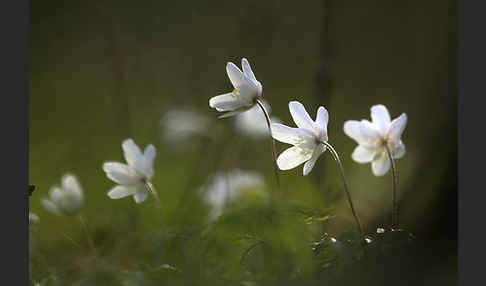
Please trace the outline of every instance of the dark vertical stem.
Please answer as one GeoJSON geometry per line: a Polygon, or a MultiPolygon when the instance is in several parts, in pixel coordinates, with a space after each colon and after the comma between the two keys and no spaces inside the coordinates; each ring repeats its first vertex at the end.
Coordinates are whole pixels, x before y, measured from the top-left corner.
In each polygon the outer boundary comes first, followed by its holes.
{"type": "Polygon", "coordinates": [[[277,187],[277,190],[280,191],[280,183],[278,171],[277,158],[275,143],[275,140],[273,139],[271,127],[271,123],[270,118],[265,108],[262,103],[258,98],[256,101],[257,105],[258,104],[262,111],[265,117],[267,124],[268,127],[271,144],[272,154],[273,158],[273,162],[275,175],[277,187]]]}
{"type": "Polygon", "coordinates": [[[337,153],[333,147],[327,142],[323,141],[319,142],[323,144],[329,149],[333,156],[339,167],[342,180],[344,185],[344,189],[347,196],[348,202],[350,206],[353,215],[356,222],[357,227],[360,234],[360,238],[364,240],[362,227],[354,207],[349,190],[346,179],[345,180],[344,170],[341,162],[337,153]]]}
{"type": "Polygon", "coordinates": [[[391,164],[392,174],[392,226],[393,228],[397,227],[399,223],[399,219],[398,206],[396,193],[397,177],[395,163],[392,157],[391,151],[390,150],[387,144],[385,144],[385,148],[387,152],[387,154],[391,164]]]}

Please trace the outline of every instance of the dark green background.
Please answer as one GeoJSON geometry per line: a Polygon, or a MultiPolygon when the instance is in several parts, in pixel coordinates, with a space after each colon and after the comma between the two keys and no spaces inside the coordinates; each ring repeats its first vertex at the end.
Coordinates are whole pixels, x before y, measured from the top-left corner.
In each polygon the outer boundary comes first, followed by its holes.
{"type": "MultiPolygon", "coordinates": [[[[113,183],[106,178],[101,166],[104,161],[122,161],[121,141],[129,137],[142,146],[153,142],[157,149],[154,181],[162,201],[163,219],[169,223],[194,220],[181,211],[183,189],[195,189],[210,175],[219,169],[240,168],[264,173],[270,191],[274,185],[268,140],[257,141],[235,134],[231,119],[217,122],[213,130],[222,130],[213,142],[194,140],[182,149],[174,150],[163,144],[160,120],[168,110],[181,106],[188,106],[215,119],[219,114],[208,106],[209,98],[232,89],[225,70],[225,63],[230,60],[239,65],[242,57],[248,58],[257,78],[263,85],[264,95],[272,108],[272,115],[278,116],[284,124],[293,125],[287,105],[290,100],[302,101],[313,118],[318,107],[323,104],[329,111],[329,139],[341,156],[359,214],[368,234],[374,232],[377,226],[389,223],[391,176],[373,177],[370,164],[358,164],[349,158],[356,143],[342,132],[345,120],[369,118],[369,107],[380,103],[387,106],[393,119],[403,112],[408,114],[408,124],[402,137],[407,149],[406,155],[398,161],[401,224],[424,242],[423,248],[429,260],[423,274],[424,283],[455,285],[457,277],[457,210],[456,206],[457,130],[457,16],[456,1],[248,1],[31,1],[30,47],[29,180],[38,187],[30,200],[30,210],[40,216],[41,222],[35,236],[37,253],[33,263],[50,267],[33,266],[30,276],[39,281],[51,269],[68,268],[73,277],[84,276],[83,252],[68,242],[65,235],[83,241],[79,225],[69,218],[56,217],[44,211],[39,202],[66,171],[73,172],[79,177],[86,194],[86,204],[83,209],[97,244],[106,249],[106,257],[120,265],[129,265],[143,238],[141,233],[150,232],[155,213],[153,199],[136,206],[131,198],[111,201],[106,195],[113,183]]],[[[352,229],[353,225],[336,167],[329,153],[324,153],[309,176],[302,177],[302,167],[281,173],[283,199],[312,207],[335,206],[338,217],[325,226],[327,233],[338,233],[352,229]]],[[[277,143],[279,153],[288,145],[277,143]]]]}

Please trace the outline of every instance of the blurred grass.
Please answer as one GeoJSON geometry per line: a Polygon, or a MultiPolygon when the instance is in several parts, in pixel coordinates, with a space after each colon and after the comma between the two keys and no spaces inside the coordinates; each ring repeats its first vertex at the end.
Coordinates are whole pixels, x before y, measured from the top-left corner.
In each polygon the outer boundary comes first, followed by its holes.
{"type": "MultiPolygon", "coordinates": [[[[370,105],[381,103],[388,107],[393,118],[406,111],[409,119],[403,138],[407,149],[407,155],[398,161],[401,222],[409,230],[432,243],[445,256],[454,257],[456,233],[455,183],[456,161],[456,1],[310,1],[303,5],[290,1],[246,1],[244,6],[225,1],[184,1],[160,2],[100,1],[89,5],[61,1],[31,2],[29,138],[29,183],[38,186],[30,201],[30,210],[40,216],[40,225],[30,237],[35,246],[31,252],[31,280],[38,281],[52,274],[66,276],[63,281],[82,281],[86,284],[119,284],[117,273],[139,262],[169,263],[179,262],[196,275],[193,282],[202,277],[193,254],[172,253],[181,249],[196,250],[202,241],[168,241],[159,223],[181,231],[202,231],[208,210],[196,196],[196,190],[212,174],[221,169],[239,168],[261,172],[265,177],[268,191],[275,189],[267,139],[256,141],[237,134],[229,120],[217,122],[223,131],[209,144],[196,140],[180,150],[173,150],[163,144],[159,121],[166,111],[181,105],[190,106],[214,119],[218,114],[208,107],[208,98],[232,89],[224,68],[226,61],[240,62],[241,57],[247,57],[264,88],[264,97],[284,124],[293,125],[287,106],[289,100],[300,100],[312,116],[324,101],[329,112],[329,139],[340,154],[358,212],[367,232],[374,232],[377,225],[388,224],[390,205],[390,177],[373,177],[369,165],[359,165],[349,158],[356,144],[341,131],[345,120],[369,118],[370,105]],[[105,193],[113,186],[100,167],[104,161],[122,161],[121,141],[129,137],[142,147],[152,142],[157,148],[154,182],[162,202],[162,219],[158,216],[153,199],[136,206],[132,199],[110,200],[105,193]],[[104,261],[94,263],[79,225],[71,219],[53,216],[41,209],[39,201],[68,170],[78,176],[87,196],[83,211],[104,261]],[[324,93],[318,81],[322,61],[328,66],[330,88],[324,93]],[[81,244],[81,248],[74,246],[66,236],[81,244]]],[[[336,218],[304,229],[287,216],[269,237],[282,238],[271,249],[259,249],[278,263],[294,261],[308,262],[306,254],[283,248],[317,238],[325,231],[335,235],[355,228],[331,154],[324,153],[310,177],[303,177],[301,167],[281,173],[282,188],[277,200],[317,209],[335,208],[336,218]]],[[[216,237],[214,258],[220,263],[237,264],[235,252],[242,250],[226,245],[224,237],[216,237]]],[[[246,223],[238,221],[224,226],[213,235],[240,232],[246,223]]],[[[169,271],[162,280],[181,284],[184,279],[169,271]]],[[[454,262],[433,270],[443,273],[458,271],[454,262]]],[[[126,275],[146,278],[142,284],[150,285],[146,270],[126,275]]],[[[278,154],[288,146],[278,143],[278,154]]],[[[237,268],[227,276],[236,278],[237,268]]]]}

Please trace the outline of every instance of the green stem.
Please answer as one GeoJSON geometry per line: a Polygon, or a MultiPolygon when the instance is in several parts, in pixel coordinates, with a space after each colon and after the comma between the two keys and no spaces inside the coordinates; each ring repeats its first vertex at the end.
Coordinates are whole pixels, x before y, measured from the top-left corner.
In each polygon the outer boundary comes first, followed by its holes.
{"type": "Polygon", "coordinates": [[[87,226],[86,221],[82,214],[79,214],[78,218],[85,234],[87,238],[89,244],[92,251],[96,258],[98,256],[96,248],[89,231],[87,226]]]}
{"type": "Polygon", "coordinates": [[[147,181],[145,184],[150,193],[152,194],[157,202],[157,206],[160,210],[161,206],[161,205],[159,197],[157,192],[153,184],[152,183],[147,181]]]}
{"type": "Polygon", "coordinates": [[[271,144],[272,153],[274,169],[275,177],[276,178],[277,190],[280,191],[280,183],[278,171],[277,158],[275,143],[275,141],[273,138],[272,134],[270,117],[263,104],[258,98],[256,102],[261,109],[265,117],[269,133],[271,144]]]}
{"type": "Polygon", "coordinates": [[[394,228],[398,226],[399,222],[398,204],[397,199],[396,193],[397,185],[397,178],[395,162],[394,161],[390,150],[388,144],[384,144],[385,148],[387,152],[387,154],[391,164],[392,174],[392,227],[394,228]]]}
{"type": "Polygon", "coordinates": [[[362,227],[354,207],[348,187],[347,181],[346,181],[342,164],[337,153],[333,147],[327,142],[323,141],[320,141],[320,143],[324,144],[330,151],[332,154],[339,167],[342,180],[344,185],[344,189],[347,196],[348,201],[359,232],[360,234],[361,239],[364,240],[363,232],[362,227]]]}
{"type": "Polygon", "coordinates": [[[158,214],[158,215],[160,218],[160,223],[162,228],[164,229],[163,219],[162,218],[161,203],[157,192],[154,186],[151,182],[147,181],[146,180],[145,185],[146,187],[149,191],[154,197],[156,201],[156,206],[158,214]]]}

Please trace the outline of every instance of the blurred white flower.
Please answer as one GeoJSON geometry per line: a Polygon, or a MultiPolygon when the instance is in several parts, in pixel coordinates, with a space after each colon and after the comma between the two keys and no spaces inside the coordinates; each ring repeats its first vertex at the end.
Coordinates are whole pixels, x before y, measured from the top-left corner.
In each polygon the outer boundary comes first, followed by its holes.
{"type": "Polygon", "coordinates": [[[384,105],[375,105],[371,107],[371,116],[372,122],[365,120],[358,121],[354,120],[349,120],[344,123],[344,130],[345,134],[352,138],[359,144],[354,150],[352,154],[352,159],[359,163],[367,163],[371,162],[372,171],[375,176],[381,176],[387,173],[390,168],[391,164],[386,151],[385,144],[389,147],[393,158],[396,159],[403,157],[405,153],[405,146],[401,140],[401,136],[405,128],[407,121],[407,116],[404,112],[397,118],[391,121],[389,113],[387,109],[384,105]]]}
{"type": "MultiPolygon", "coordinates": [[[[265,137],[269,135],[269,132],[265,117],[265,116],[259,106],[255,105],[246,112],[240,114],[235,117],[235,126],[237,130],[246,135],[255,139],[265,137]]],[[[273,123],[278,123],[281,121],[276,117],[271,116],[269,120],[273,123]]],[[[268,113],[270,111],[270,106],[264,102],[263,104],[268,113]]]]}
{"type": "Polygon", "coordinates": [[[207,137],[210,129],[213,124],[212,119],[193,111],[181,109],[176,109],[166,113],[160,122],[163,128],[164,141],[170,145],[177,146],[195,137],[207,137]]]}
{"type": "Polygon", "coordinates": [[[84,202],[84,198],[83,191],[77,179],[73,174],[67,174],[62,177],[61,187],[55,186],[51,187],[49,194],[49,198],[43,199],[41,201],[42,206],[48,211],[54,214],[59,215],[75,215],[80,209],[84,202]]]}
{"type": "Polygon", "coordinates": [[[141,150],[132,139],[127,139],[122,142],[122,147],[127,164],[116,162],[107,162],[103,163],[103,169],[106,173],[107,177],[113,181],[119,184],[112,188],[107,194],[111,199],[117,199],[132,195],[136,203],[141,203],[147,199],[150,189],[150,181],[153,176],[153,164],[156,153],[155,147],[151,144],[146,147],[143,154],[141,150]]]}
{"type": "Polygon", "coordinates": [[[289,109],[292,117],[298,128],[293,128],[277,123],[272,123],[272,134],[274,139],[286,143],[295,145],[287,149],[278,156],[277,163],[278,167],[282,170],[287,170],[292,169],[305,162],[303,173],[304,176],[310,173],[320,155],[326,150],[326,146],[320,142],[328,140],[327,130],[328,118],[328,111],[322,106],[318,107],[316,120],[313,121],[302,104],[296,101],[289,102],[289,109]]]}
{"type": "Polygon", "coordinates": [[[200,192],[203,192],[204,197],[204,201],[212,206],[211,218],[213,219],[219,216],[223,211],[226,205],[236,199],[240,194],[253,188],[264,187],[264,179],[258,172],[245,171],[236,169],[228,172],[218,172],[210,178],[207,185],[201,188],[200,192]]]}
{"type": "Polygon", "coordinates": [[[40,218],[34,213],[29,212],[29,225],[37,224],[40,220],[40,218]]]}
{"type": "Polygon", "coordinates": [[[229,78],[234,88],[232,92],[212,97],[209,101],[209,106],[221,112],[229,111],[218,118],[223,118],[233,116],[242,112],[246,111],[256,104],[256,100],[262,96],[262,84],[256,79],[254,74],[247,59],[243,57],[242,62],[242,66],[243,72],[234,64],[232,62],[228,62],[226,66],[226,70],[229,78]]]}

